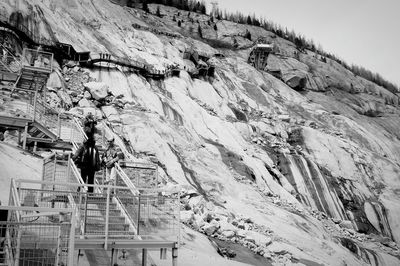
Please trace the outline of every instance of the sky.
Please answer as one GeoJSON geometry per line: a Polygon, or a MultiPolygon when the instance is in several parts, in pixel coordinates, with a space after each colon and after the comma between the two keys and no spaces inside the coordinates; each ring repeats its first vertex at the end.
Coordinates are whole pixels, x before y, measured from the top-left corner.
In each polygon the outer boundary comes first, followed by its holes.
{"type": "MultiPolygon", "coordinates": [[[[263,17],[305,36],[308,39],[313,39],[316,45],[321,44],[325,51],[337,55],[349,64],[356,64],[378,73],[384,78],[400,87],[400,0],[273,0],[205,0],[206,3],[217,2],[220,9],[234,12],[239,11],[246,15],[255,13],[256,17],[263,17]]],[[[210,5],[207,10],[212,10],[210,5]]]]}

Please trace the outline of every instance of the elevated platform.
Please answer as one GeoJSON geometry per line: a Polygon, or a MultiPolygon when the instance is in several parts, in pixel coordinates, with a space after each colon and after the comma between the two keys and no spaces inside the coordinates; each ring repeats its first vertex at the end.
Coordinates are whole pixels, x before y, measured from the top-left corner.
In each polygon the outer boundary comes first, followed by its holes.
{"type": "Polygon", "coordinates": [[[248,59],[248,63],[253,66],[257,69],[263,71],[264,71],[267,64],[268,55],[272,52],[274,46],[272,44],[262,43],[255,43],[250,52],[248,59]]]}

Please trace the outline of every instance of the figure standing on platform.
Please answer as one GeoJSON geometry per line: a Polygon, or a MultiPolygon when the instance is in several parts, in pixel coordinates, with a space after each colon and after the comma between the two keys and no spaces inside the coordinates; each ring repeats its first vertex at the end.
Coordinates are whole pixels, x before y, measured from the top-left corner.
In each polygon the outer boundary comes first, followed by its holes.
{"type": "Polygon", "coordinates": [[[83,120],[82,122],[85,134],[86,134],[88,138],[93,138],[94,140],[94,135],[97,123],[97,122],[92,113],[90,111],[83,120]]]}
{"type": "MultiPolygon", "coordinates": [[[[95,141],[93,137],[89,137],[79,148],[76,152],[72,159],[80,170],[81,172],[81,176],[83,180],[86,184],[93,185],[94,183],[94,177],[96,171],[100,170],[101,166],[99,151],[95,145],[95,141]]],[[[93,186],[88,188],[88,193],[93,193],[93,186]]]]}
{"type": "Polygon", "coordinates": [[[104,164],[106,168],[106,184],[113,183],[115,180],[116,176],[116,172],[115,165],[123,156],[121,151],[118,146],[115,145],[113,136],[112,136],[107,139],[107,148],[102,158],[102,164],[104,164]]]}

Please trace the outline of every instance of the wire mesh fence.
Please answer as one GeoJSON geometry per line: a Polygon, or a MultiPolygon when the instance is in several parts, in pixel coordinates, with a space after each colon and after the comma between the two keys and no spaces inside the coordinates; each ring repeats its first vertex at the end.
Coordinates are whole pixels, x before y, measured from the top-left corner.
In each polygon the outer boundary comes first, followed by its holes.
{"type": "Polygon", "coordinates": [[[8,72],[17,74],[20,72],[21,68],[21,64],[20,59],[11,55],[7,55],[7,53],[0,56],[0,69],[3,69],[8,71],[8,72]]]}
{"type": "Polygon", "coordinates": [[[134,184],[136,188],[141,189],[148,189],[157,188],[159,184],[158,175],[158,166],[154,164],[148,163],[141,163],[129,161],[122,161],[118,164],[120,164],[121,168],[125,173],[128,177],[130,181],[134,184]]]}
{"type": "Polygon", "coordinates": [[[36,49],[37,50],[25,48],[23,51],[22,60],[22,64],[25,66],[29,66],[44,70],[45,71],[51,72],[52,70],[53,54],[36,49]]]}
{"type": "Polygon", "coordinates": [[[5,255],[1,259],[8,265],[73,265],[74,238],[73,221],[74,217],[72,209],[57,209],[8,206],[10,207],[0,207],[1,210],[8,212],[7,220],[0,221],[0,231],[3,243],[2,248],[5,255]]]}
{"type": "MultiPolygon", "coordinates": [[[[94,189],[94,193],[88,193],[85,189],[88,185],[84,185],[77,183],[64,183],[24,181],[17,181],[17,190],[19,200],[21,206],[33,207],[60,208],[71,208],[76,210],[77,214],[76,221],[76,234],[84,237],[111,238],[132,238],[139,237],[149,239],[171,240],[176,239],[179,235],[179,195],[176,193],[167,195],[160,192],[153,192],[138,194],[133,194],[131,188],[124,186],[111,186],[93,185],[94,189]]],[[[33,214],[31,219],[37,219],[33,214]]]]}
{"type": "Polygon", "coordinates": [[[34,92],[25,90],[24,89],[14,88],[1,87],[0,92],[1,92],[1,96],[5,101],[1,113],[6,116],[33,119],[32,115],[34,98],[35,96],[34,92]]]}

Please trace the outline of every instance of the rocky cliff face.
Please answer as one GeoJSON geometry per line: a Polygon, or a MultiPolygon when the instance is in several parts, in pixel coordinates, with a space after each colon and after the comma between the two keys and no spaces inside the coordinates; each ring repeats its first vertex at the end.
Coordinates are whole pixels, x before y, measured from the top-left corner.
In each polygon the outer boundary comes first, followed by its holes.
{"type": "MultiPolygon", "coordinates": [[[[77,51],[101,52],[142,62],[162,71],[169,65],[178,65],[182,70],[179,77],[153,80],[118,66],[99,66],[91,69],[81,68],[71,62],[57,67],[48,83],[55,106],[71,108],[71,112],[96,112],[99,118],[108,120],[117,132],[127,139],[137,158],[157,160],[164,184],[181,186],[184,190],[182,220],[193,228],[206,234],[245,245],[274,264],[299,263],[310,265],[399,265],[400,217],[400,119],[399,96],[353,74],[336,62],[308,51],[298,52],[295,45],[260,28],[223,21],[210,22],[207,16],[161,6],[162,18],[132,8],[122,7],[106,0],[36,1],[1,2],[2,14],[15,19],[39,35],[73,45],[77,51]],[[268,59],[267,70],[279,70],[282,74],[280,79],[264,71],[258,71],[246,63],[253,42],[242,37],[247,29],[254,40],[261,36],[279,48],[268,59]],[[192,78],[188,72],[195,68],[193,60],[183,58],[187,50],[196,51],[201,59],[216,66],[214,77],[192,78]],[[294,75],[307,80],[302,91],[293,90],[289,81],[294,75]],[[197,35],[200,24],[203,39],[197,35]],[[94,92],[93,86],[106,94],[94,92]],[[179,28],[176,20],[182,21],[179,28]]],[[[150,5],[150,12],[155,13],[156,5],[150,5]]]]}

